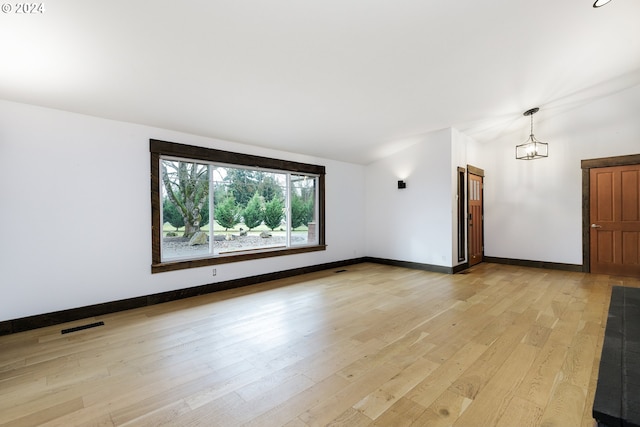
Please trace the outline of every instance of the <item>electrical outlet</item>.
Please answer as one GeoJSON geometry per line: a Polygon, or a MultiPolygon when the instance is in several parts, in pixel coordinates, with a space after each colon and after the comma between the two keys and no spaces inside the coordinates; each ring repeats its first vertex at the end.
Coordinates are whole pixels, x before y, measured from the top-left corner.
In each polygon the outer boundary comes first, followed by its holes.
{"type": "Polygon", "coordinates": [[[214,268],[212,271],[212,276],[216,276],[217,272],[217,269],[214,268]]]}

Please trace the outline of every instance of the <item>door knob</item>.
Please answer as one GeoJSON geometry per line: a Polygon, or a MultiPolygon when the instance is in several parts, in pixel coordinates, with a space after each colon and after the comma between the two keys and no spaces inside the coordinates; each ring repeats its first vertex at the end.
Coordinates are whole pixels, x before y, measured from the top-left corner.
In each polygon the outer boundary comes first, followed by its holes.
{"type": "Polygon", "coordinates": [[[593,223],[595,224],[591,224],[591,228],[600,228],[603,226],[593,223]]]}

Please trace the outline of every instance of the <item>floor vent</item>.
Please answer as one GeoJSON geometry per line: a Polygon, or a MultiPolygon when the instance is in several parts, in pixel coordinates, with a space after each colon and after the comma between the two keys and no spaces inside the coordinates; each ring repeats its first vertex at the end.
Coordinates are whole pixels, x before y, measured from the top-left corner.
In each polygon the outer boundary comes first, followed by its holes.
{"type": "Polygon", "coordinates": [[[82,330],[96,327],[105,325],[103,321],[102,321],[94,323],[66,329],[61,330],[61,334],[65,334],[82,330]]]}
{"type": "Polygon", "coordinates": [[[335,273],[339,273],[346,272],[349,270],[343,269],[335,271],[335,273]]]}

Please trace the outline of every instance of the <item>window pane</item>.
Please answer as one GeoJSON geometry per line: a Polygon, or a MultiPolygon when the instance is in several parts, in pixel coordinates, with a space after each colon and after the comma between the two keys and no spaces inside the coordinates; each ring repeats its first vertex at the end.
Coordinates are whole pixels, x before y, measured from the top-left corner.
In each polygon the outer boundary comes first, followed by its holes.
{"type": "Polygon", "coordinates": [[[317,186],[317,178],[313,176],[303,175],[291,175],[291,193],[290,197],[291,209],[291,246],[296,245],[317,244],[318,240],[317,235],[317,217],[316,200],[317,194],[316,190],[317,186]]]}
{"type": "Polygon", "coordinates": [[[165,159],[161,161],[161,172],[162,222],[163,226],[162,241],[162,259],[167,260],[179,258],[189,258],[206,256],[210,253],[208,232],[210,215],[209,165],[200,163],[165,159]]]}
{"type": "Polygon", "coordinates": [[[214,236],[213,240],[214,254],[224,255],[253,250],[286,247],[285,212],[286,174],[243,168],[237,168],[225,166],[218,166],[213,169],[214,199],[214,236]]]}
{"type": "Polygon", "coordinates": [[[325,167],[321,166],[174,143],[150,139],[151,169],[152,268],[153,273],[234,262],[325,250],[324,227],[319,222],[324,216],[324,186],[325,167]]]}

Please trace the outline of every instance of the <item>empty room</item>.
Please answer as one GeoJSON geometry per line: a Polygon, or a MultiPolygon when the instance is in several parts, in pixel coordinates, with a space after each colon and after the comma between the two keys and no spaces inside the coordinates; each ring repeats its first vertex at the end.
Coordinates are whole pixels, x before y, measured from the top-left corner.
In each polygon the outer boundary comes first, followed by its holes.
{"type": "Polygon", "coordinates": [[[613,426],[640,423],[640,330],[640,178],[640,4],[637,0],[537,1],[262,1],[108,2],[59,0],[30,3],[6,2],[0,5],[0,226],[0,426],[613,426]]]}

